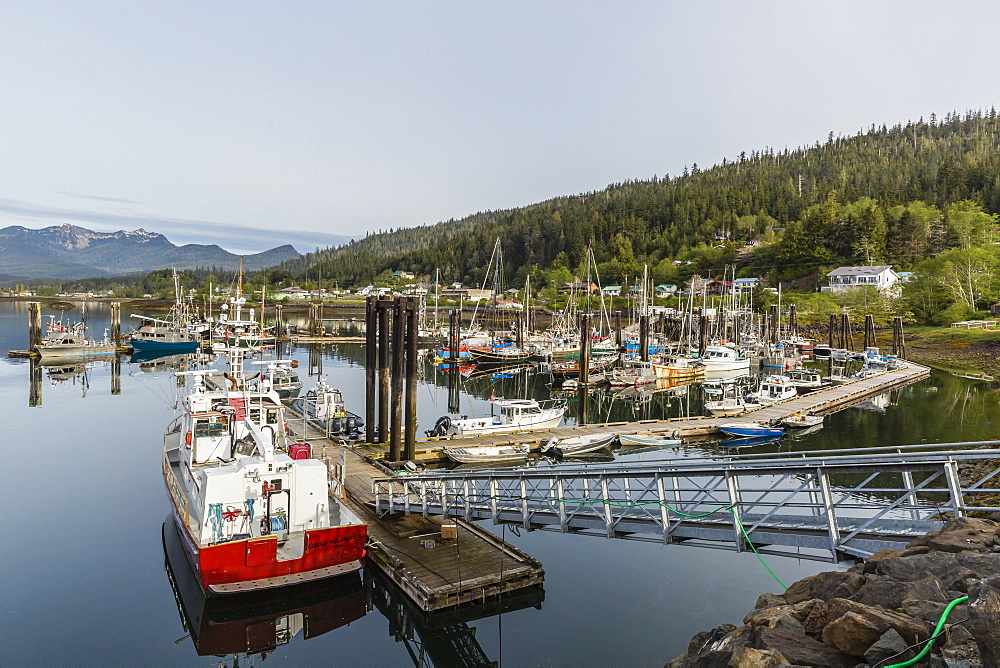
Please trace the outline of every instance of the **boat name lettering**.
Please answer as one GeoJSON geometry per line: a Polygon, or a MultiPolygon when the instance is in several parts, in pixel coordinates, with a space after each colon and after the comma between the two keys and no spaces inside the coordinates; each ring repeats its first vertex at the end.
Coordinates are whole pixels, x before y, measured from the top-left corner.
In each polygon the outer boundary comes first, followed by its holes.
{"type": "Polygon", "coordinates": [[[343,543],[360,539],[363,537],[361,533],[353,533],[338,537],[313,543],[309,543],[308,548],[313,549],[323,547],[335,547],[343,543]]]}

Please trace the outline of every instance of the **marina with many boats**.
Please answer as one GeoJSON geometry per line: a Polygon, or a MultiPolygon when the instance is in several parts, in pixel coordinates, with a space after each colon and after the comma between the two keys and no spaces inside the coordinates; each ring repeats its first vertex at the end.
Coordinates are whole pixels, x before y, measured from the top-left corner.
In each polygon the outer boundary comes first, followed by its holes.
{"type": "MultiPolygon", "coordinates": [[[[930,369],[882,352],[874,346],[839,360],[806,354],[794,343],[764,345],[752,341],[768,335],[765,325],[731,324],[727,329],[756,332],[738,344],[720,337],[702,347],[672,344],[644,319],[602,331],[581,318],[578,332],[558,338],[510,329],[501,334],[422,333],[416,356],[396,360],[389,355],[368,367],[371,350],[361,343],[333,344],[343,360],[330,375],[323,343],[302,348],[278,337],[268,346],[265,331],[289,331],[283,322],[265,328],[259,318],[244,319],[236,302],[226,327],[241,323],[248,340],[208,336],[192,351],[136,349],[131,361],[112,351],[88,363],[109,372],[120,395],[122,358],[138,377],[168,377],[177,416],[164,415],[162,473],[171,512],[162,530],[171,584],[194,637],[199,609],[218,607],[213,599],[245,596],[282,598],[287,588],[317,587],[330,600],[353,600],[351,592],[390,587],[393,599],[416,616],[447,614],[473,620],[495,604],[501,615],[519,600],[540,602],[555,569],[513,542],[517,529],[538,528],[523,516],[494,515],[498,536],[458,505],[450,511],[435,498],[411,494],[431,480],[452,486],[493,470],[577,475],[610,464],[618,467],[699,457],[720,466],[747,453],[793,451],[833,430],[845,429],[840,411],[871,404],[875,420],[932,375],[930,369]],[[380,375],[386,369],[403,368],[406,383],[428,388],[437,401],[408,404],[410,394],[380,375]],[[412,493],[392,493],[412,505],[386,513],[385,482],[394,480],[412,493]],[[530,353],[510,353],[516,362],[494,360],[505,347],[530,353]],[[548,337],[554,342],[548,350],[539,343],[548,337]],[[490,352],[477,357],[477,344],[490,352]]],[[[26,361],[32,385],[29,404],[43,406],[42,395],[82,380],[93,386],[87,361],[56,367],[42,354],[26,361]],[[33,385],[35,377],[52,381],[48,391],[33,385]]],[[[845,543],[846,551],[812,549],[809,559],[840,560],[860,554],[845,543]]],[[[232,653],[254,657],[276,649],[277,640],[258,646],[232,646],[232,653]]],[[[692,527],[676,534],[698,536],[692,543],[711,548],[714,534],[692,527]]],[[[288,632],[273,634],[286,642],[296,635],[294,616],[280,616],[288,632]]],[[[211,627],[197,630],[196,646],[214,647],[211,627]]],[[[748,534],[766,550],[762,528],[748,534]]],[[[710,329],[696,320],[680,329],[710,329]]],[[[391,342],[389,351],[413,349],[391,342]]],[[[35,313],[21,311],[21,325],[35,313]]]]}

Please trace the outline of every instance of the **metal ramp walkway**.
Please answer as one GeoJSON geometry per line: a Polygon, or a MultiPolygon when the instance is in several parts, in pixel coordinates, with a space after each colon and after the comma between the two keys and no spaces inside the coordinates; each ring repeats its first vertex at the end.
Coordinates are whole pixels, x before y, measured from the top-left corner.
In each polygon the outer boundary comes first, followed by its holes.
{"type": "Polygon", "coordinates": [[[687,543],[740,551],[749,549],[746,537],[763,553],[836,561],[842,557],[867,557],[883,549],[898,549],[914,538],[943,525],[942,512],[962,516],[971,511],[1000,511],[1000,441],[869,448],[855,452],[840,450],[687,458],[645,464],[552,466],[523,469],[466,470],[380,478],[372,481],[376,512],[453,516],[513,524],[532,530],[538,529],[669,543],[687,543]],[[964,485],[959,470],[977,466],[981,474],[964,485]]]}

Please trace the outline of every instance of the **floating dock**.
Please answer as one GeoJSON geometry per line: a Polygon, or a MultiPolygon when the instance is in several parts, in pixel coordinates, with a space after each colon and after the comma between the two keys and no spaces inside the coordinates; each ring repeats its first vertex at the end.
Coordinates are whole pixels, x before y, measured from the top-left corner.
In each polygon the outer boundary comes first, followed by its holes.
{"type": "Polygon", "coordinates": [[[387,476],[387,471],[369,463],[350,448],[330,441],[322,432],[303,420],[291,419],[288,425],[297,438],[309,441],[313,446],[313,456],[327,460],[332,466],[344,464],[342,475],[348,506],[368,523],[368,555],[370,563],[407,594],[422,612],[432,612],[506,596],[518,590],[540,587],[544,580],[544,570],[540,562],[476,524],[462,520],[447,520],[439,516],[423,516],[416,508],[412,514],[398,513],[380,517],[374,511],[373,480],[387,476]]]}
{"type": "MultiPolygon", "coordinates": [[[[794,397],[732,417],[710,416],[593,424],[501,434],[459,437],[455,436],[418,439],[416,446],[417,460],[444,460],[443,448],[526,444],[535,452],[552,437],[565,438],[610,431],[622,434],[646,434],[671,435],[677,438],[688,438],[719,433],[720,425],[760,421],[767,422],[810,412],[825,415],[850,407],[870,397],[922,380],[930,375],[929,367],[905,361],[900,368],[794,397]]],[[[360,453],[375,458],[383,457],[388,449],[383,445],[367,446],[362,445],[357,448],[360,453]]]]}

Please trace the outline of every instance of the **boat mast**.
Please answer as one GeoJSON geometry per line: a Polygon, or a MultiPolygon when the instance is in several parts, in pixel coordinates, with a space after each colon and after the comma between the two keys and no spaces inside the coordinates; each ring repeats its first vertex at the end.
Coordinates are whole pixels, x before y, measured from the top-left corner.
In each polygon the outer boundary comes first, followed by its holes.
{"type": "Polygon", "coordinates": [[[438,313],[439,309],[440,287],[440,271],[437,267],[435,275],[435,314],[434,323],[435,335],[439,334],[439,318],[438,313]]]}

